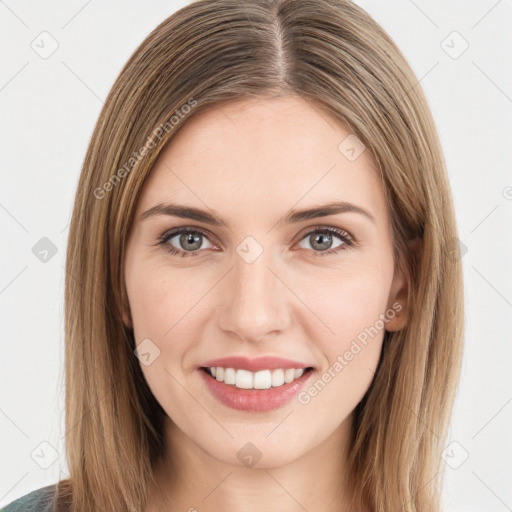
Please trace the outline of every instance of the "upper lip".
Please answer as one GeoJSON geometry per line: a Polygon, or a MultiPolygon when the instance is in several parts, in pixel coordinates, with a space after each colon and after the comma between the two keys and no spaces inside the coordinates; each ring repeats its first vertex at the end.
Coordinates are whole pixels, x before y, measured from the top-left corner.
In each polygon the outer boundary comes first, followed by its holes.
{"type": "Polygon", "coordinates": [[[217,367],[243,369],[253,372],[268,369],[288,369],[292,368],[299,369],[305,369],[313,366],[304,363],[284,358],[270,356],[266,356],[253,359],[247,357],[233,356],[229,357],[209,360],[201,365],[201,367],[217,367]]]}

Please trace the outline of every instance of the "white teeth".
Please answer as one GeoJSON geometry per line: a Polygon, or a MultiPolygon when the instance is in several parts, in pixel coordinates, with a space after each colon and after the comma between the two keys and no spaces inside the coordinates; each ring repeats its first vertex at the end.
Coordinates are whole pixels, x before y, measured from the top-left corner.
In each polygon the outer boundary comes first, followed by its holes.
{"type": "Polygon", "coordinates": [[[270,370],[262,370],[264,371],[259,371],[254,374],[254,382],[253,387],[256,389],[267,389],[271,387],[271,374],[270,370]]]}
{"type": "Polygon", "coordinates": [[[280,386],[284,384],[284,371],[281,369],[277,369],[272,372],[271,379],[271,383],[272,387],[276,387],[280,386]]]}
{"type": "Polygon", "coordinates": [[[286,369],[284,376],[285,383],[289,383],[293,381],[295,377],[295,369],[286,369]]]}
{"type": "Polygon", "coordinates": [[[217,380],[241,389],[268,389],[272,387],[278,387],[297,379],[302,376],[304,372],[304,368],[296,369],[286,369],[264,370],[252,372],[242,369],[227,368],[219,367],[209,367],[208,370],[212,376],[217,380]]]}
{"type": "Polygon", "coordinates": [[[224,372],[224,383],[227,384],[234,385],[236,382],[236,373],[234,369],[232,368],[226,368],[224,372]]]}
{"type": "Polygon", "coordinates": [[[249,389],[253,388],[253,376],[252,372],[240,369],[236,373],[236,381],[235,386],[239,388],[245,389],[249,389]]]}

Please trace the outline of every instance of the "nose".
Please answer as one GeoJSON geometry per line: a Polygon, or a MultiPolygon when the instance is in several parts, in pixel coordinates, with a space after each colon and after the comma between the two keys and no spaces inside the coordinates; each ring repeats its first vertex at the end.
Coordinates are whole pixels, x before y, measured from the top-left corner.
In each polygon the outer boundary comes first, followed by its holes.
{"type": "Polygon", "coordinates": [[[230,335],[246,341],[257,341],[284,331],[289,326],[290,318],[289,306],[290,293],[285,284],[281,281],[272,265],[269,255],[270,251],[265,251],[252,263],[246,262],[243,258],[236,255],[234,259],[234,267],[228,275],[221,293],[222,300],[219,312],[219,327],[230,335]]]}

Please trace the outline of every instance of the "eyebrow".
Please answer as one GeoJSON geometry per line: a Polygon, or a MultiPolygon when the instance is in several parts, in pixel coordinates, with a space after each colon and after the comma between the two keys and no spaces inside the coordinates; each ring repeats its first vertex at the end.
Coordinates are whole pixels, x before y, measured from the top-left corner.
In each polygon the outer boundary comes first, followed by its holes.
{"type": "MultiPolygon", "coordinates": [[[[366,217],[374,223],[376,223],[375,217],[366,209],[358,205],[344,201],[333,202],[323,205],[307,209],[299,210],[291,210],[275,225],[292,224],[316,218],[348,212],[358,213],[366,217]]],[[[219,227],[223,226],[229,228],[222,218],[214,212],[212,213],[193,207],[173,203],[163,204],[160,203],[152,207],[140,215],[140,220],[157,215],[166,215],[189,219],[219,227]]]]}

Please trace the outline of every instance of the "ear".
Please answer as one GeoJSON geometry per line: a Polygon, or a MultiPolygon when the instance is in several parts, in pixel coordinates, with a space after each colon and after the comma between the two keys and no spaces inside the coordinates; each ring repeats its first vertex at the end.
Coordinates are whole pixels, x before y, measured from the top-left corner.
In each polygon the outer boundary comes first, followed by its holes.
{"type": "MultiPolygon", "coordinates": [[[[395,312],[394,316],[387,321],[385,329],[390,332],[402,330],[406,325],[408,317],[408,300],[409,286],[408,277],[402,269],[395,268],[395,271],[388,300],[388,307],[387,311],[391,310],[395,312]]],[[[413,258],[418,258],[421,253],[422,245],[422,240],[419,238],[415,238],[408,241],[407,247],[413,254],[413,258]]]]}
{"type": "Polygon", "coordinates": [[[126,305],[123,309],[122,316],[123,322],[125,326],[129,329],[133,329],[133,326],[131,316],[129,309],[126,305]]]}

